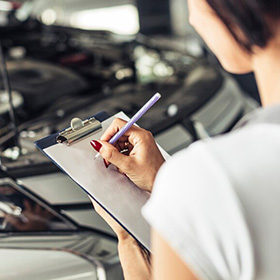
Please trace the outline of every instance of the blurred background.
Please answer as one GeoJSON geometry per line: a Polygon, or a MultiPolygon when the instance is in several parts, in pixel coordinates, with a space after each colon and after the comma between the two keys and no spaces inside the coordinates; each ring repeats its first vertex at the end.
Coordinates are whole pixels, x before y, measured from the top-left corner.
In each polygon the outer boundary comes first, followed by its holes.
{"type": "Polygon", "coordinates": [[[160,145],[171,155],[198,140],[219,135],[230,131],[243,116],[261,105],[258,92],[253,74],[233,75],[223,70],[217,60],[188,22],[187,0],[156,0],[152,1],[114,0],[48,0],[24,1],[0,1],[0,42],[1,46],[0,105],[0,229],[1,279],[123,279],[117,251],[117,243],[114,233],[93,210],[87,195],[34,146],[35,141],[68,127],[72,118],[77,117],[84,119],[103,111],[109,116],[123,110],[130,118],[157,90],[163,95],[160,101],[137,123],[152,132],[160,145]]]}

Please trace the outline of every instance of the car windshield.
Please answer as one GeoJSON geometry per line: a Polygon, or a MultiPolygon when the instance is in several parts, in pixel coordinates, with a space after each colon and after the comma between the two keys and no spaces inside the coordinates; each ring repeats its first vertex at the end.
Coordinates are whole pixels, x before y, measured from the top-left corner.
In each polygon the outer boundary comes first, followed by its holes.
{"type": "Polygon", "coordinates": [[[29,232],[48,231],[73,230],[70,224],[49,208],[38,200],[27,196],[27,194],[11,181],[3,180],[0,184],[0,232],[29,232]]]}

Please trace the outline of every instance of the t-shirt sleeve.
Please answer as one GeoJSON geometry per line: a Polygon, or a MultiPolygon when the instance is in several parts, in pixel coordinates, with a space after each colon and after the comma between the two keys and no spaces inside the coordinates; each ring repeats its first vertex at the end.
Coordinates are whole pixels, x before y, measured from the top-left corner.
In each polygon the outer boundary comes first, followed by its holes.
{"type": "Polygon", "coordinates": [[[142,210],[143,215],[151,225],[168,243],[199,279],[239,279],[253,279],[254,273],[254,258],[249,230],[247,225],[244,211],[230,181],[216,159],[207,148],[207,143],[198,142],[187,149],[175,155],[161,168],[155,182],[155,186],[151,198],[142,210]]]}

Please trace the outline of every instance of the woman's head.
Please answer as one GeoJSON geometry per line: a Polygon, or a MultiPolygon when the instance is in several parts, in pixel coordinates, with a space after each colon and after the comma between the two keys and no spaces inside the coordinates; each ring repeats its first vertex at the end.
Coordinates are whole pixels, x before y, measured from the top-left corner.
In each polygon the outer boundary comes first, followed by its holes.
{"type": "Polygon", "coordinates": [[[252,70],[251,60],[254,47],[265,48],[269,42],[274,36],[279,23],[280,13],[280,0],[188,0],[190,11],[190,22],[197,30],[213,52],[214,52],[225,68],[229,71],[239,73],[247,72],[252,70]]]}

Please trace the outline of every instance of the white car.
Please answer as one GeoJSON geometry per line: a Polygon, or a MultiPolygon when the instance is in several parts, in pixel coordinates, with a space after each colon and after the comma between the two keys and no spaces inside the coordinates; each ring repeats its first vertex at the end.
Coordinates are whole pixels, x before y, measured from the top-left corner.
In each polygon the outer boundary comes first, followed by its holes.
{"type": "Polygon", "coordinates": [[[0,254],[1,258],[0,267],[0,279],[11,280],[69,280],[73,279],[92,280],[119,280],[123,279],[122,271],[119,261],[117,247],[117,241],[113,234],[108,230],[97,229],[95,221],[95,214],[93,210],[89,211],[92,215],[92,224],[96,227],[85,226],[79,225],[65,214],[45,202],[36,195],[31,193],[22,185],[11,179],[0,179],[0,254]]]}

